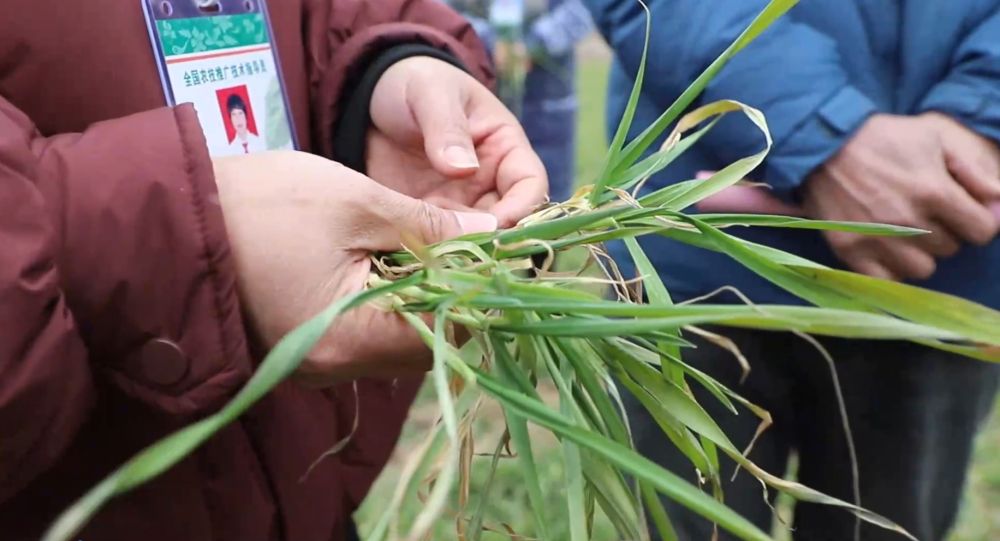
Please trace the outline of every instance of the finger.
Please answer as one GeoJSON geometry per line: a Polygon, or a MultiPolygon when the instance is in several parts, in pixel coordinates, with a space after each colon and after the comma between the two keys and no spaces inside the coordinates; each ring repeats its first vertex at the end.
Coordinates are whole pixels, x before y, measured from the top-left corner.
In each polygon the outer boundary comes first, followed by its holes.
{"type": "Polygon", "coordinates": [[[970,243],[978,245],[984,245],[990,242],[995,237],[1000,226],[995,216],[986,206],[980,203],[955,182],[947,182],[942,189],[942,194],[929,203],[927,210],[935,220],[948,228],[954,236],[970,243]]]}
{"type": "Polygon", "coordinates": [[[480,167],[472,136],[469,131],[469,122],[466,110],[467,99],[461,87],[443,88],[439,87],[429,88],[423,85],[412,84],[406,89],[407,102],[423,138],[425,151],[428,159],[436,171],[448,177],[460,177],[469,176],[480,167]]]}
{"type": "Polygon", "coordinates": [[[548,192],[548,179],[544,166],[519,127],[512,126],[506,130],[499,131],[492,137],[508,137],[512,140],[503,146],[510,148],[501,159],[497,169],[496,188],[500,198],[492,207],[491,211],[498,219],[502,227],[510,227],[546,201],[548,192]]]}
{"type": "Polygon", "coordinates": [[[877,251],[871,249],[870,240],[858,234],[835,231],[827,231],[823,233],[831,249],[844,265],[850,270],[873,277],[888,280],[895,280],[896,276],[887,268],[877,256],[877,251]]]}
{"type": "Polygon", "coordinates": [[[777,214],[789,216],[805,216],[804,210],[800,207],[789,204],[768,193],[764,189],[745,186],[731,186],[697,203],[698,210],[702,212],[748,213],[759,214],[777,214]]]}
{"type": "Polygon", "coordinates": [[[990,170],[975,160],[972,160],[946,147],[946,165],[948,170],[957,182],[974,198],[983,203],[995,201],[1000,201],[1000,172],[990,170]]]}
{"type": "Polygon", "coordinates": [[[405,242],[416,241],[426,245],[468,234],[495,231],[499,222],[494,215],[483,212],[451,210],[438,207],[427,202],[409,197],[371,182],[367,193],[359,197],[363,217],[358,226],[363,229],[357,237],[357,247],[371,251],[398,250],[405,242]]]}
{"type": "Polygon", "coordinates": [[[500,195],[500,199],[490,210],[500,223],[500,227],[510,227],[529,214],[546,200],[549,189],[549,181],[541,161],[531,148],[526,144],[508,153],[497,170],[497,191],[500,195]]]}
{"type": "Polygon", "coordinates": [[[442,209],[458,211],[463,211],[474,212],[478,210],[482,211],[484,209],[474,206],[471,207],[446,195],[432,195],[426,197],[420,198],[424,201],[442,209]]]}
{"type": "Polygon", "coordinates": [[[877,242],[876,257],[891,274],[900,279],[926,280],[931,277],[936,270],[936,262],[932,256],[913,243],[905,239],[881,239],[877,242]]]}
{"type": "Polygon", "coordinates": [[[474,208],[488,211],[494,207],[500,200],[500,195],[495,191],[490,191],[480,197],[473,205],[474,208]]]}
{"type": "Polygon", "coordinates": [[[896,276],[877,260],[865,258],[859,258],[844,261],[847,267],[855,272],[876,278],[893,281],[897,280],[896,276]]]}
{"type": "Polygon", "coordinates": [[[940,258],[945,258],[950,257],[957,253],[961,246],[960,241],[952,235],[948,228],[938,223],[932,223],[929,229],[930,233],[923,235],[912,237],[912,241],[932,256],[940,258]]]}

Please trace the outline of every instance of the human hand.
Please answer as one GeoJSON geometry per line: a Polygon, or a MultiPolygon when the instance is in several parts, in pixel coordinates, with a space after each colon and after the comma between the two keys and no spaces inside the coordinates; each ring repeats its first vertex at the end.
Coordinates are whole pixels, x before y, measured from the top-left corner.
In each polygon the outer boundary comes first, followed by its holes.
{"type": "MultiPolygon", "coordinates": [[[[744,183],[730,186],[696,203],[696,207],[699,211],[709,213],[734,213],[767,214],[797,217],[803,217],[805,213],[801,207],[788,203],[769,193],[764,185],[748,185],[751,181],[744,179],[744,183]]],[[[696,173],[696,179],[705,180],[714,175],[717,171],[700,171],[696,173]]]]}
{"type": "Polygon", "coordinates": [[[991,140],[966,127],[951,117],[937,112],[928,112],[920,116],[932,123],[939,134],[944,151],[946,166],[954,179],[965,188],[967,192],[980,202],[987,205],[1000,220],[1000,147],[991,140]]]}
{"type": "MultiPolygon", "coordinates": [[[[274,346],[281,337],[325,308],[334,300],[363,289],[371,271],[370,253],[400,249],[402,235],[410,235],[426,244],[469,233],[495,230],[497,222],[491,214],[446,211],[391,190],[335,162],[300,152],[269,152],[214,160],[215,175],[236,271],[238,292],[252,337],[267,349],[274,346]]],[[[373,375],[401,375],[425,370],[431,355],[413,329],[398,315],[363,306],[342,316],[298,369],[297,378],[314,386],[327,386],[341,380],[373,375]]]]}
{"type": "MultiPolygon", "coordinates": [[[[804,210],[811,218],[895,224],[929,230],[931,234],[908,238],[865,236],[841,232],[824,232],[833,252],[851,269],[873,276],[895,280],[929,278],[936,269],[935,258],[952,256],[963,242],[981,245],[991,242],[1000,227],[996,216],[951,176],[948,166],[947,137],[938,119],[922,116],[875,115],[869,119],[838,153],[809,177],[802,189],[804,210]]],[[[989,195],[983,181],[981,195],[989,195]]]]}
{"type": "Polygon", "coordinates": [[[366,166],[369,176],[389,188],[444,208],[459,209],[473,208],[494,213],[502,227],[512,226],[546,200],[547,180],[544,168],[516,119],[489,90],[469,75],[447,63],[433,58],[416,56],[402,60],[388,69],[376,85],[370,105],[372,128],[368,134],[366,166]]]}

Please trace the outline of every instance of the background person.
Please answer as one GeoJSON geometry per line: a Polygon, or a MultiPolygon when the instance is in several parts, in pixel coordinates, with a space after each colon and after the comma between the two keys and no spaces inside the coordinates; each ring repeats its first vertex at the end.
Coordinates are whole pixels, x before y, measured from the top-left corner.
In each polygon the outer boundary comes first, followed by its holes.
{"type": "MultiPolygon", "coordinates": [[[[1000,199],[1000,1],[961,0],[944,4],[930,0],[905,2],[816,0],[799,4],[733,59],[707,88],[699,103],[734,98],[764,111],[776,145],[754,179],[767,182],[776,197],[799,206],[811,218],[901,224],[934,232],[923,237],[891,238],[760,228],[737,231],[737,235],[830,265],[888,279],[903,280],[1000,308],[1000,243],[996,239],[998,219],[991,211],[1000,199]]],[[[859,458],[862,506],[895,520],[921,540],[942,540],[954,521],[975,433],[991,405],[997,385],[997,367],[904,343],[825,340],[837,364],[859,458]]],[[[759,332],[728,332],[749,359],[752,369],[746,384],[739,385],[739,369],[729,354],[708,344],[687,353],[688,360],[772,412],[776,425],[759,441],[750,457],[768,471],[783,473],[792,450],[800,453],[799,480],[838,498],[853,500],[851,466],[829,374],[817,352],[798,338],[759,332]]],[[[653,0],[648,72],[632,135],[655,119],[744,28],[767,3],[763,0],[653,0]]],[[[758,303],[802,302],[720,254],[656,238],[642,242],[669,289],[681,301],[732,285],[758,303]]],[[[609,126],[615,126],[624,108],[643,49],[645,13],[636,1],[588,0],[596,21],[615,53],[609,96],[609,126]]],[[[693,177],[701,170],[714,170],[759,150],[762,141],[748,121],[726,119],[648,185],[648,190],[693,177]]],[[[801,502],[795,508],[794,539],[852,539],[854,518],[848,513],[801,502]]],[[[637,403],[630,407],[638,445],[646,455],[694,480],[695,474],[637,403]]],[[[770,527],[772,514],[750,475],[725,485],[727,503],[765,529],[770,527]]],[[[699,397],[735,442],[748,442],[757,425],[752,416],[727,414],[710,396],[699,397]]],[[[712,526],[667,501],[681,540],[708,539],[712,526]]],[[[773,211],[774,201],[728,195],[708,205],[714,210],[773,211]]],[[[889,532],[865,525],[863,540],[895,539],[889,532]]],[[[616,251],[622,265],[631,269],[627,254],[620,246],[616,251]]]]}

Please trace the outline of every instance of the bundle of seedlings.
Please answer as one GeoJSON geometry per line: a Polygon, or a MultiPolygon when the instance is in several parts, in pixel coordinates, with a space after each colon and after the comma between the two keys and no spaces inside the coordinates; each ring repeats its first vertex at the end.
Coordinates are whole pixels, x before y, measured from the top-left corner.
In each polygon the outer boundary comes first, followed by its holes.
{"type": "Polygon", "coordinates": [[[377,257],[367,290],[341,299],[285,337],[265,358],[245,388],[222,410],[149,446],[85,495],[52,525],[45,539],[68,541],[106,501],[151,479],[177,463],[289,376],[339,315],[368,303],[396,312],[413,324],[433,352],[432,380],[441,415],[401,473],[394,495],[368,537],[372,539],[425,539],[443,512],[454,518],[460,539],[477,540],[488,527],[485,506],[492,483],[476,487],[479,505],[469,505],[470,471],[474,461],[494,470],[501,458],[517,461],[533,511],[535,538],[550,540],[549,516],[568,515],[571,541],[590,540],[596,509],[606,515],[621,540],[648,539],[647,516],[664,540],[675,538],[659,495],[686,506],[740,539],[760,541],[771,537],[725,506],[719,456],[724,454],[764,484],[801,500],[839,506],[863,519],[907,535],[895,524],[863,509],[763,471],[745,457],[750,442],[732,442],[695,399],[691,387],[700,385],[731,411],[760,416],[762,430],[769,422],[768,414],[684,361],[685,334],[710,335],[700,325],[759,329],[848,338],[908,340],[988,361],[1000,360],[1000,313],[951,296],[822,266],[788,253],[748,242],[725,232],[731,227],[778,227],[890,235],[916,235],[924,232],[900,227],[810,220],[769,215],[685,214],[685,208],[740,181],[763,161],[771,143],[762,113],[733,101],[712,102],[681,115],[728,60],[794,4],[796,0],[773,0],[658,120],[626,145],[625,141],[640,92],[645,59],[599,178],[566,201],[546,206],[510,230],[474,235],[377,257]],[[725,254],[771,282],[807,301],[811,306],[675,304],[635,238],[656,234],[725,254]],[[764,148],[702,180],[685,181],[639,195],[644,181],[668,165],[729,113],[744,113],[763,133],[764,148]],[[699,473],[704,485],[697,487],[634,451],[619,392],[632,393],[699,473]],[[541,486],[529,424],[553,433],[562,457],[564,481],[557,487],[541,486]],[[574,247],[584,247],[605,272],[604,278],[550,270],[550,261],[574,247]],[[484,401],[496,401],[504,412],[505,430],[500,438],[476,442],[471,426],[484,401]],[[623,277],[600,247],[606,241],[624,241],[640,275],[623,277]],[[565,499],[562,508],[548,509],[542,493],[556,489],[565,499]],[[555,388],[558,403],[541,399],[539,381],[555,388]],[[607,285],[615,299],[594,292],[594,282],[607,285]],[[672,127],[661,148],[648,151],[672,127]],[[457,333],[470,337],[460,344],[453,339],[457,333]],[[453,510],[452,497],[457,489],[459,505],[453,510]],[[542,258],[546,262],[536,269],[531,261],[542,258]]]}

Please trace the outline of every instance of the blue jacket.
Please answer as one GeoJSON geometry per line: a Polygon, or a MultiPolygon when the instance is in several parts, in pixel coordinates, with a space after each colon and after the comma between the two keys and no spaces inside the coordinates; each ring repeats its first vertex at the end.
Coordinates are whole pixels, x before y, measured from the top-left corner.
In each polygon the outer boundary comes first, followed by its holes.
{"type": "MultiPolygon", "coordinates": [[[[949,114],[980,133],[1000,142],[1000,0],[804,0],[732,60],[709,86],[700,101],[733,98],[764,110],[774,138],[774,148],[755,178],[767,181],[780,195],[792,192],[813,169],[835,153],[868,116],[876,112],[912,114],[934,109],[949,114]]],[[[726,47],[765,4],[766,0],[646,0],[652,11],[652,38],[644,89],[632,135],[646,126],[726,47]]],[[[642,242],[670,289],[681,299],[704,294],[724,285],[734,285],[757,302],[797,302],[790,295],[760,279],[725,256],[658,238],[642,242]]],[[[624,107],[642,51],[645,19],[639,4],[631,0],[587,0],[595,20],[615,52],[609,91],[609,126],[613,130],[624,107]]],[[[986,247],[966,247],[954,257],[940,262],[935,276],[917,285],[955,294],[1000,308],[1000,240],[986,247]]],[[[716,169],[762,148],[762,139],[744,119],[725,120],[651,184],[651,188],[691,178],[697,170],[716,169]]],[[[789,251],[831,266],[839,265],[818,233],[757,229],[739,233],[742,237],[789,251]]],[[[626,251],[614,248],[620,262],[629,261],[626,251]]]]}

